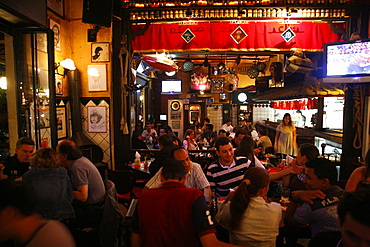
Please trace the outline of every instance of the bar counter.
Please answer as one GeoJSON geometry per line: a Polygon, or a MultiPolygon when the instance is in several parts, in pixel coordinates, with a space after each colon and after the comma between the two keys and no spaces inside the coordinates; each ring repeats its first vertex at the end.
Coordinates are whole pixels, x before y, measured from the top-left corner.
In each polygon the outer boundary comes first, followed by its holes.
{"type": "MultiPolygon", "coordinates": [[[[298,146],[299,145],[303,143],[309,143],[314,144],[314,137],[320,137],[329,141],[337,143],[342,144],[342,138],[343,134],[339,132],[337,132],[330,130],[324,130],[322,131],[314,129],[296,127],[297,139],[298,146]]],[[[277,125],[278,127],[279,123],[267,121],[265,121],[265,124],[260,123],[256,123],[256,129],[260,128],[267,129],[268,131],[268,135],[273,143],[274,141],[277,125]]]]}

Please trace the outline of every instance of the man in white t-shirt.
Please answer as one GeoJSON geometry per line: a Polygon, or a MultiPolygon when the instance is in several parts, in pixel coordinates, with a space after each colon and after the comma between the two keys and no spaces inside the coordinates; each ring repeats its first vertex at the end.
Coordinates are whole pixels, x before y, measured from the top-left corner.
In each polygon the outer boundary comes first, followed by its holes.
{"type": "MultiPolygon", "coordinates": [[[[209,189],[210,185],[200,165],[196,163],[190,161],[187,150],[182,147],[175,147],[171,152],[171,157],[177,160],[181,161],[185,168],[185,173],[186,171],[185,178],[186,176],[185,186],[188,188],[195,188],[203,190],[204,189],[209,189]]],[[[144,190],[161,187],[162,183],[160,177],[162,171],[162,167],[147,183],[144,190]]]]}

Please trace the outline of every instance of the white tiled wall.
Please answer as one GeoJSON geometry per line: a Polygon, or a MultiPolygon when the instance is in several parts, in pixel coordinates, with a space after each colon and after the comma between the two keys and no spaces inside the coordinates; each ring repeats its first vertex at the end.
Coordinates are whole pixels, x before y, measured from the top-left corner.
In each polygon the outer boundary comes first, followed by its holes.
{"type": "Polygon", "coordinates": [[[253,107],[253,123],[269,119],[270,121],[274,121],[274,117],[275,111],[274,109],[269,107],[268,104],[254,104],[253,107]]]}
{"type": "Polygon", "coordinates": [[[222,124],[223,119],[222,118],[222,114],[223,110],[222,105],[212,105],[212,107],[207,107],[206,110],[206,116],[210,119],[210,123],[213,124],[214,128],[214,131],[218,131],[221,127],[223,123],[222,124]]]}

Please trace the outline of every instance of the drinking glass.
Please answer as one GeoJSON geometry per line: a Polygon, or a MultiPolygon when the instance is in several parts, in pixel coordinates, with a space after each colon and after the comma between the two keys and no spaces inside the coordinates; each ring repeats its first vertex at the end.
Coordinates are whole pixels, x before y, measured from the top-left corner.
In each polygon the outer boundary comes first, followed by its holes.
{"type": "Polygon", "coordinates": [[[290,189],[288,188],[282,188],[281,191],[281,202],[284,206],[285,205],[289,203],[290,192],[290,189]]]}

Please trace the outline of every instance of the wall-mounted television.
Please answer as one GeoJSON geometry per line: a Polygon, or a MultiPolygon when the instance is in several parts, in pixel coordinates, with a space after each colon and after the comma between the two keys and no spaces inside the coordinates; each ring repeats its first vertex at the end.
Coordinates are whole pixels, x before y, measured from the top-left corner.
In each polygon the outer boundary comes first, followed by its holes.
{"type": "Polygon", "coordinates": [[[162,94],[181,94],[182,92],[182,81],[180,80],[163,80],[162,83],[162,91],[161,89],[162,94]]]}
{"type": "Polygon", "coordinates": [[[161,114],[160,117],[160,121],[167,121],[167,115],[163,114],[161,114]]]}
{"type": "Polygon", "coordinates": [[[324,76],[323,81],[327,83],[351,83],[370,82],[370,38],[365,40],[348,41],[329,43],[324,43],[324,76]]]}

